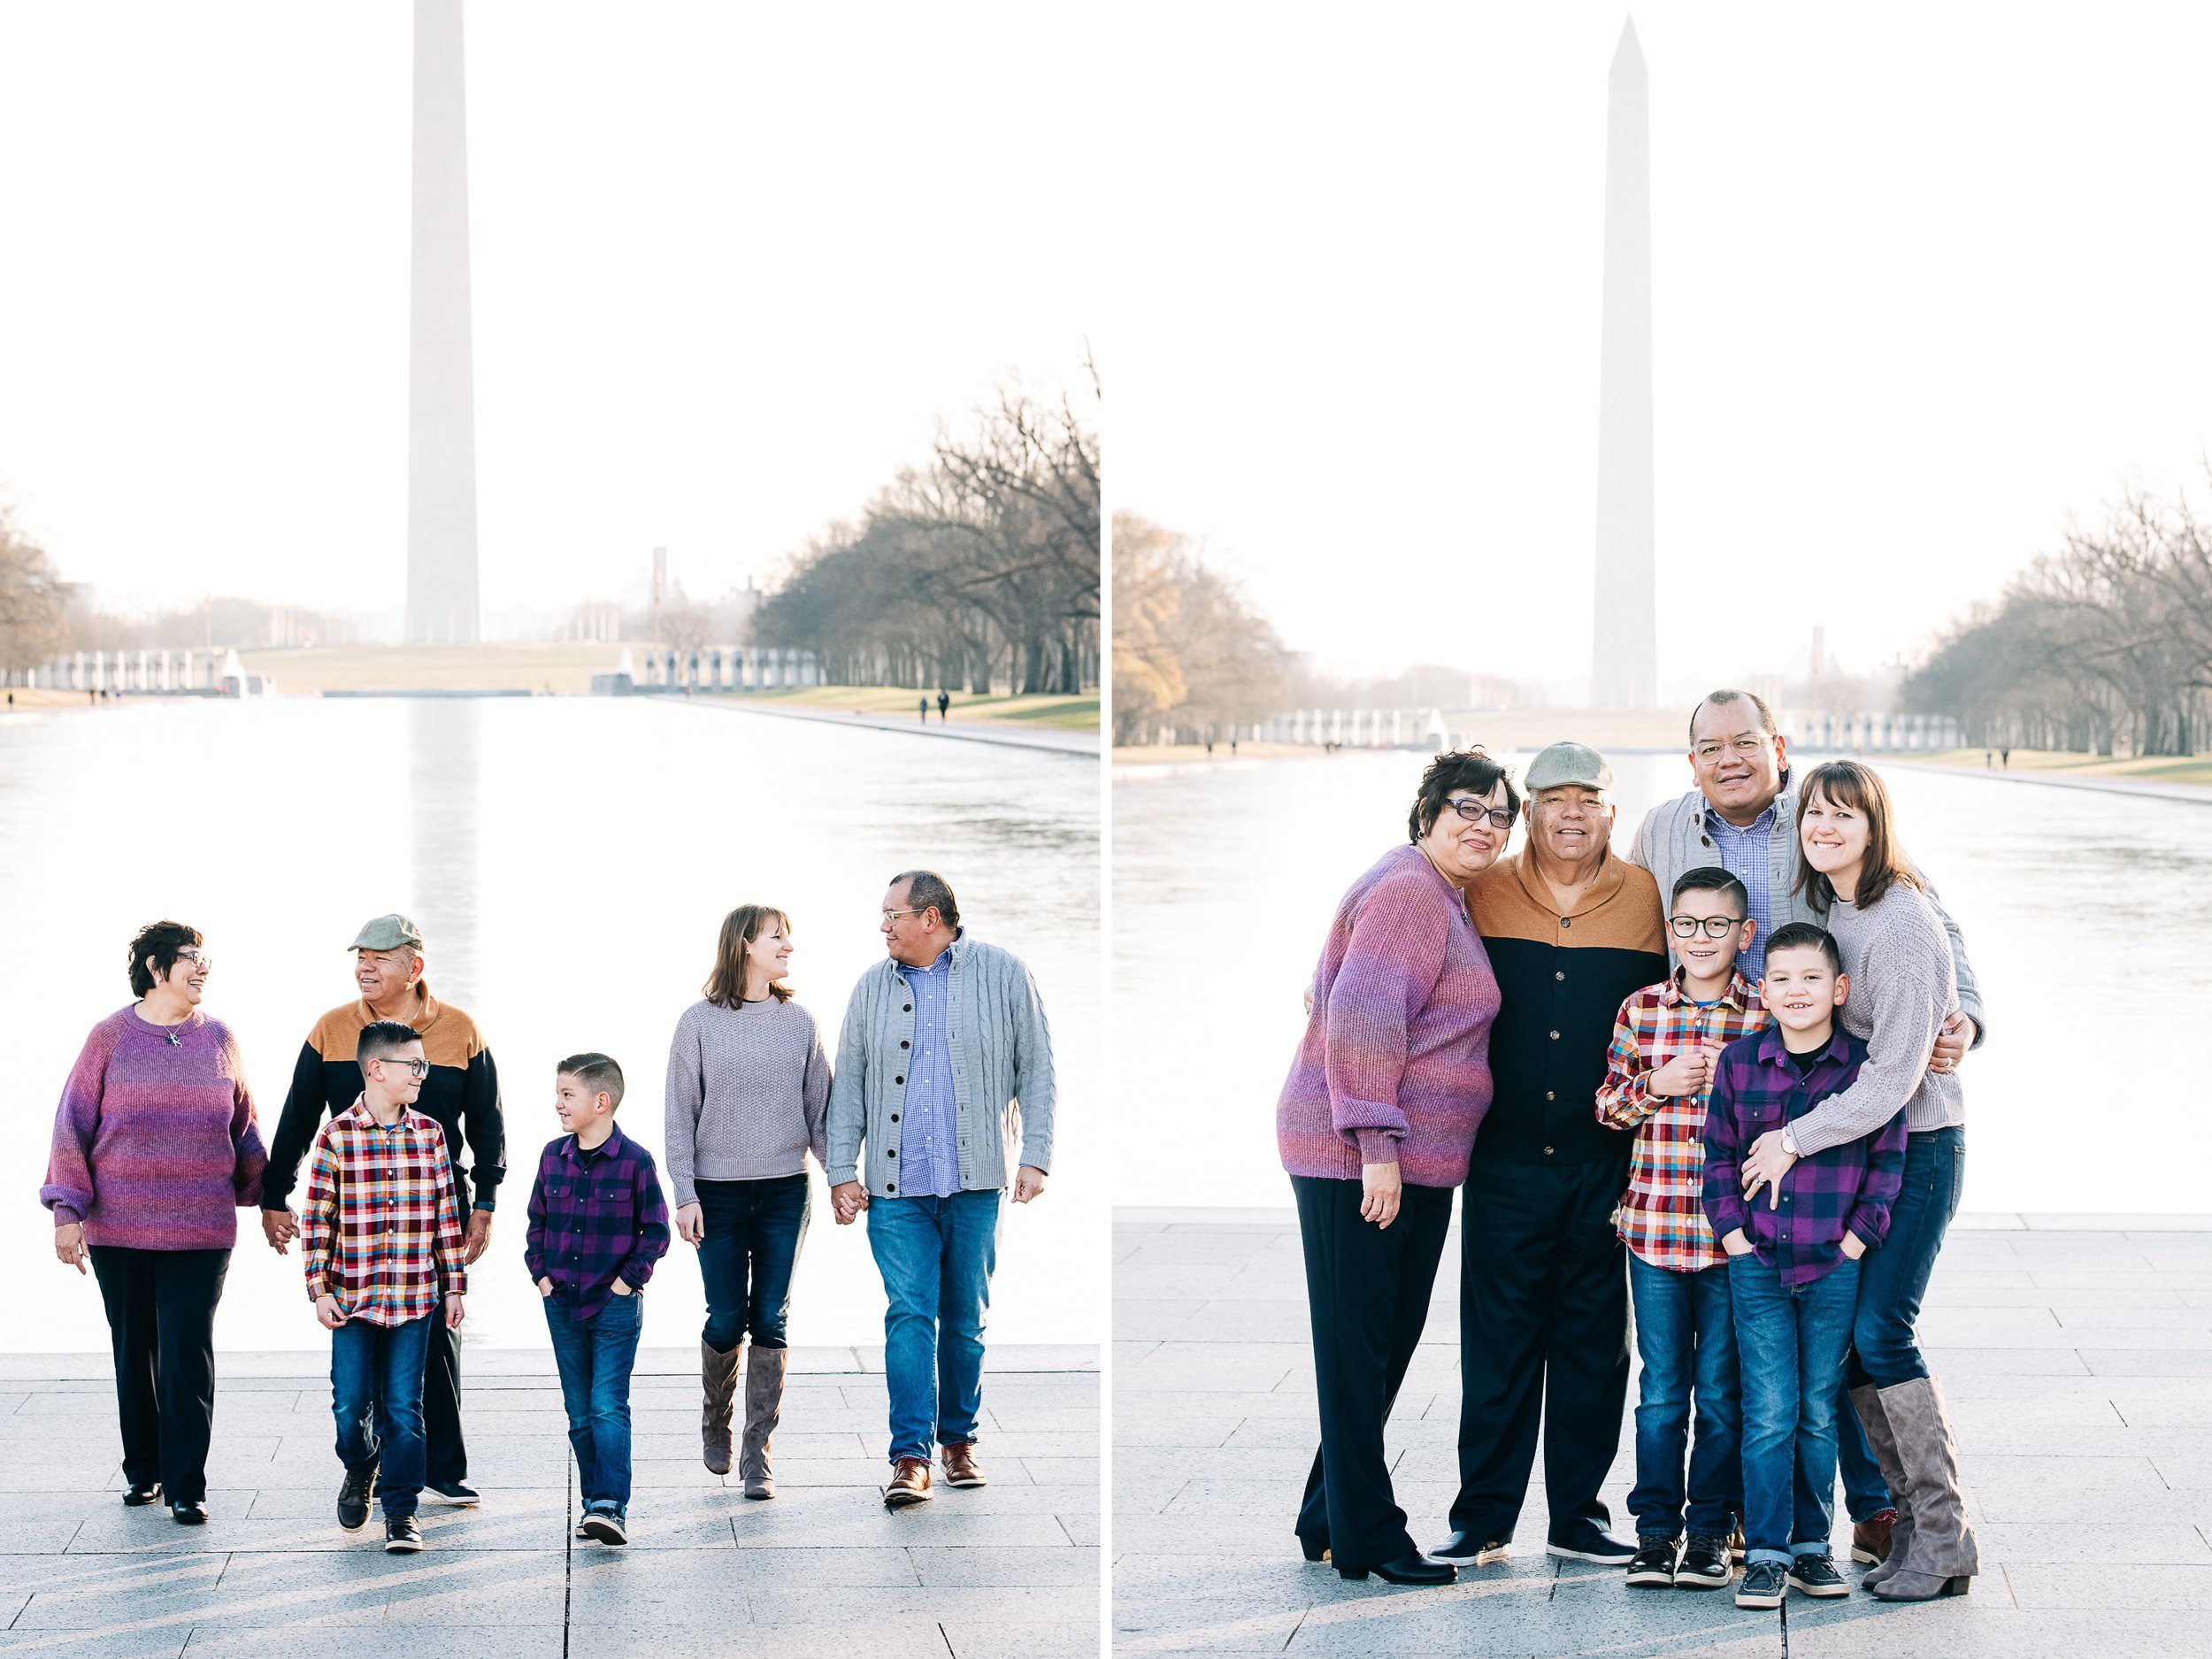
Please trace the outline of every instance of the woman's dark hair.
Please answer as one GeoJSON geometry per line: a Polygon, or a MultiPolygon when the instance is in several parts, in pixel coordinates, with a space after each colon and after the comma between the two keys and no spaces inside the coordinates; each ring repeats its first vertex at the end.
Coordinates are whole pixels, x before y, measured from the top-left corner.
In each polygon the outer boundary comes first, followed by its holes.
{"type": "Polygon", "coordinates": [[[1794,889],[1824,915],[1837,897],[1832,882],[1802,856],[1802,826],[1807,806],[1816,794],[1828,803],[1858,812],[1868,823],[1868,841],[1853,902],[1862,908],[1874,904],[1898,881],[1919,888],[1923,884],[1904,856],[1895,829],[1891,799],[1878,772],[1855,759],[1824,761],[1810,772],[1801,785],[1796,819],[1800,845],[1800,865],[1794,889]]]}
{"type": "MultiPolygon", "coordinates": [[[[787,913],[772,907],[751,903],[739,905],[726,915],[720,928],[714,966],[703,990],[707,1002],[722,1008],[741,1009],[744,1001],[747,948],[772,923],[779,924],[787,936],[794,931],[787,913]]],[[[789,1002],[794,994],[788,984],[778,979],[769,985],[770,996],[777,1002],[789,1002]]]]}
{"type": "Polygon", "coordinates": [[[1441,752],[1424,772],[1408,822],[1409,841],[1418,842],[1432,828],[1451,794],[1462,788],[1486,801],[1502,780],[1506,787],[1508,812],[1517,818],[1521,810],[1521,798],[1514,785],[1510,768],[1490,758],[1479,745],[1469,749],[1441,752]]]}
{"type": "Polygon", "coordinates": [[[173,920],[162,920],[143,926],[130,942],[128,968],[130,986],[134,995],[142,998],[150,992],[157,979],[165,978],[174,965],[179,949],[201,946],[204,941],[199,930],[173,920]],[[151,956],[157,971],[150,972],[145,962],[151,956]]]}

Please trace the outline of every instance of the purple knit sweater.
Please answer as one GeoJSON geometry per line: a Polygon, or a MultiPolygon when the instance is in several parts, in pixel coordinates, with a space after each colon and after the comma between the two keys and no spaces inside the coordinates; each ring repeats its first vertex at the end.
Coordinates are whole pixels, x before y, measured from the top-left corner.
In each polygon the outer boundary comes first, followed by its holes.
{"type": "Polygon", "coordinates": [[[1356,881],[1340,902],[1314,978],[1314,1010],[1277,1109],[1279,1144],[1285,1168],[1293,1175],[1357,1179],[1365,1163],[1397,1162],[1408,1185],[1451,1187],[1465,1179],[1474,1139],[1493,1096],[1486,1040],[1501,1003],[1497,982],[1462,897],[1413,845],[1394,849],[1356,881]]]}
{"type": "Polygon", "coordinates": [[[142,1018],[133,1004],[95,1025],[63,1090],[41,1201],[53,1211],[56,1225],[81,1221],[88,1244],[158,1250],[228,1248],[236,1243],[236,1210],[257,1206],[266,1159],[238,1047],[228,1027],[196,1010],[181,1025],[162,1027],[142,1018]]]}

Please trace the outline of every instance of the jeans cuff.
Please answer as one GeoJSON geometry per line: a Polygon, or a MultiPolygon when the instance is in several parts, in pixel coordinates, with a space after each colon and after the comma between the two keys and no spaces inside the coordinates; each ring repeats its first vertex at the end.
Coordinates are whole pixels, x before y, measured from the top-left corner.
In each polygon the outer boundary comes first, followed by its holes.
{"type": "Polygon", "coordinates": [[[1794,1557],[1790,1552],[1753,1548],[1746,1551],[1746,1565],[1765,1563],[1786,1566],[1791,1565],[1794,1557]]]}
{"type": "Polygon", "coordinates": [[[1824,1555],[1832,1554],[1832,1545],[1831,1541],[1824,1540],[1816,1541],[1793,1542],[1789,1546],[1791,1559],[1807,1555],[1824,1555]]]}

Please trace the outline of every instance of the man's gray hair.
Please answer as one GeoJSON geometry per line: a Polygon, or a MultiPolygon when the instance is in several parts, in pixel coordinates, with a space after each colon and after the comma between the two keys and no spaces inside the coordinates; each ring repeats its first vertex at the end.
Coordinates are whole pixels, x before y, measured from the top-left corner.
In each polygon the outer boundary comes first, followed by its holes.
{"type": "Polygon", "coordinates": [[[1771,710],[1763,699],[1755,693],[1736,688],[1721,688],[1708,694],[1693,710],[1689,723],[1689,741],[1694,745],[1696,720],[1705,707],[1739,702],[1748,702],[1756,712],[1762,730],[1770,736],[1779,736],[1778,725],[1771,710]]]}
{"type": "Polygon", "coordinates": [[[947,928],[956,929],[959,924],[958,908],[952,890],[941,876],[929,870],[912,870],[901,872],[893,878],[891,885],[895,887],[902,883],[910,883],[907,902],[908,907],[918,912],[934,908],[947,928]]]}

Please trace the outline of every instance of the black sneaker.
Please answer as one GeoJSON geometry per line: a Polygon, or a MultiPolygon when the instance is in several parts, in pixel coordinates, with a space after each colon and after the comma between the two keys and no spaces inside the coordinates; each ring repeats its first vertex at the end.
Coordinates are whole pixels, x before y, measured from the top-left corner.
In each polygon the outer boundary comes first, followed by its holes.
{"type": "Polygon", "coordinates": [[[1626,1583],[1632,1586],[1671,1587],[1676,1581],[1677,1563],[1681,1540],[1678,1535],[1642,1534],[1639,1536],[1639,1546],[1626,1570],[1626,1583]]]}
{"type": "Polygon", "coordinates": [[[1747,1563],[1734,1596],[1735,1605],[1746,1609],[1773,1609],[1781,1606],[1786,1591],[1786,1571],[1782,1563],[1768,1561],[1747,1563]]]}
{"type": "Polygon", "coordinates": [[[425,1545],[416,1516],[387,1517],[385,1550],[388,1553],[419,1553],[425,1545]]]}
{"type": "Polygon", "coordinates": [[[1547,1554],[1558,1558],[1588,1562],[1612,1566],[1624,1566],[1639,1554],[1637,1547],[1610,1534],[1593,1524],[1564,1535],[1555,1535],[1548,1539],[1547,1554]]]}
{"type": "Polygon", "coordinates": [[[626,1545],[627,1538],[623,1517],[617,1510],[603,1509],[589,1511],[585,1515],[580,1530],[585,1536],[606,1545],[614,1546],[626,1545]]]}
{"type": "Polygon", "coordinates": [[[357,1473],[349,1471],[344,1478],[337,1501],[337,1517],[342,1528],[349,1532],[357,1532],[365,1525],[368,1516],[370,1499],[378,1471],[373,1466],[367,1470],[357,1473]]]}
{"type": "Polygon", "coordinates": [[[423,1494],[456,1507],[474,1507],[480,1502],[480,1494],[476,1490],[462,1482],[453,1481],[438,1484],[426,1484],[422,1489],[423,1494]]]}
{"type": "Polygon", "coordinates": [[[1455,1532],[1442,1546],[1425,1553],[1430,1561],[1457,1566],[1474,1566],[1486,1565],[1507,1559],[1509,1553],[1509,1540],[1481,1540],[1474,1533],[1463,1530],[1455,1532]]]}
{"type": "Polygon", "coordinates": [[[1726,1587],[1734,1575],[1727,1540],[1717,1535],[1691,1534],[1673,1577],[1675,1586],[1688,1589],[1709,1589],[1726,1587]]]}
{"type": "Polygon", "coordinates": [[[1794,1555],[1786,1573],[1787,1582],[1807,1595],[1824,1598],[1848,1596],[1851,1586],[1838,1571],[1831,1555],[1822,1552],[1794,1555]]]}

